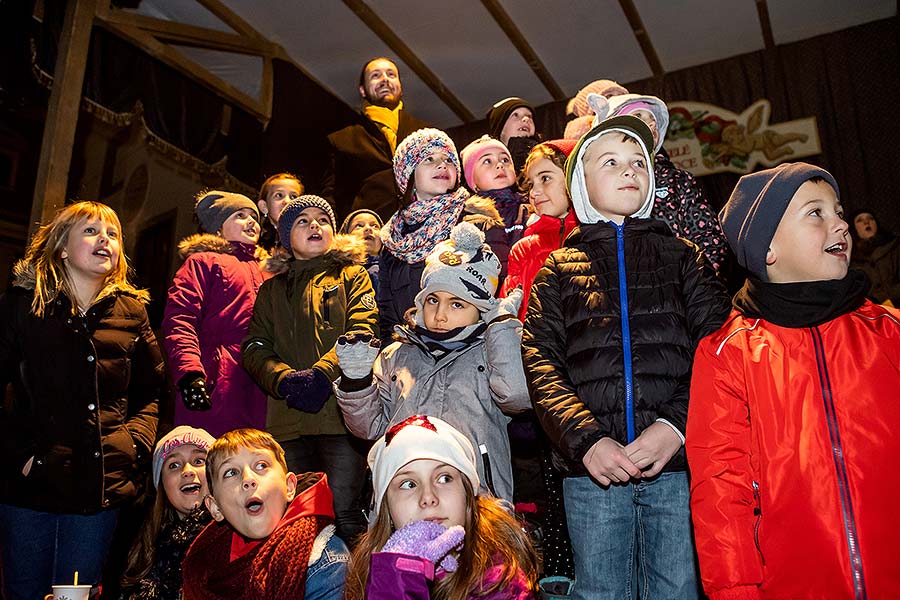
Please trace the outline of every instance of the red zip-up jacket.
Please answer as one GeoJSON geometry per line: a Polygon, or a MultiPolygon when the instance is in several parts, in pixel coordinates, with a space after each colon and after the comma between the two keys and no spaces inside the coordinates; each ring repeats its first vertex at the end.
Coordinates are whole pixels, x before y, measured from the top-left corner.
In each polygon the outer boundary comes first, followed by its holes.
{"type": "Polygon", "coordinates": [[[896,465],[900,452],[900,312],[867,302],[858,309],[816,327],[786,328],[733,311],[725,326],[699,343],[694,362],[685,447],[692,477],[691,506],[703,586],[711,600],[772,598],[811,599],[900,598],[900,563],[898,559],[900,484],[896,465]]]}
{"type": "Polygon", "coordinates": [[[526,313],[531,286],[537,273],[551,252],[562,247],[564,240],[578,224],[574,210],[570,210],[563,219],[546,215],[542,216],[525,230],[524,237],[514,244],[510,251],[507,265],[508,271],[500,292],[499,297],[506,297],[510,291],[519,286],[523,288],[523,300],[519,312],[519,320],[523,321],[526,313]]]}

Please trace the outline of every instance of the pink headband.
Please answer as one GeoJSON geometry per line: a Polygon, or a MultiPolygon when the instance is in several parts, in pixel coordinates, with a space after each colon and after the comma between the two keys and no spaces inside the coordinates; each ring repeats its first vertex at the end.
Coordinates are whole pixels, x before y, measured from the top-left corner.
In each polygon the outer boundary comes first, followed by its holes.
{"type": "Polygon", "coordinates": [[[643,101],[635,101],[637,102],[628,103],[623,106],[618,113],[620,115],[631,114],[638,110],[645,110],[655,117],[654,109],[653,105],[643,101]]]}

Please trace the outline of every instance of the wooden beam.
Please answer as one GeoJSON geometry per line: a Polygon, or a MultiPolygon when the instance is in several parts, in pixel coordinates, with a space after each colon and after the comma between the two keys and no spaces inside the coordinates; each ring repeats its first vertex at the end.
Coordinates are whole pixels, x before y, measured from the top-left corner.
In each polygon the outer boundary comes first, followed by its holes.
{"type": "MultiPolygon", "coordinates": [[[[171,46],[157,39],[150,34],[138,28],[122,25],[107,19],[98,19],[98,25],[123,38],[147,52],[155,58],[179,71],[219,95],[242,108],[263,122],[267,122],[271,117],[271,105],[267,106],[258,98],[254,98],[206,70],[187,58],[171,46]]],[[[267,73],[264,68],[263,74],[267,73]]]]}
{"type": "Polygon", "coordinates": [[[468,109],[416,55],[378,15],[362,0],[343,0],[344,4],[349,8],[405,63],[409,66],[458,117],[466,123],[474,122],[476,118],[468,109]]]}
{"type": "Polygon", "coordinates": [[[482,0],[482,3],[532,70],[555,100],[565,100],[569,98],[557,83],[522,33],[502,6],[498,0],[482,0]]]}
{"type": "Polygon", "coordinates": [[[82,91],[93,23],[98,0],[70,0],[67,4],[63,28],[61,32],[46,120],[43,133],[40,156],[31,211],[32,233],[43,223],[49,222],[58,210],[65,205],[68,178],[75,135],[81,103],[82,91]]]}
{"type": "Polygon", "coordinates": [[[767,0],[756,0],[756,6],[765,46],[766,51],[775,48],[775,45],[773,33],[771,26],[770,16],[767,5],[767,0]]]}
{"type": "Polygon", "coordinates": [[[241,35],[196,26],[172,21],[145,16],[126,11],[117,10],[109,14],[108,20],[117,24],[142,29],[160,40],[185,46],[189,46],[242,54],[262,56],[271,56],[274,52],[274,43],[264,43],[255,38],[247,38],[241,35]]]}
{"type": "Polygon", "coordinates": [[[197,3],[203,6],[239,34],[245,37],[266,41],[266,38],[257,31],[248,23],[219,0],[196,0],[197,3]]]}
{"type": "Polygon", "coordinates": [[[638,43],[655,77],[660,78],[665,74],[664,69],[647,32],[643,24],[642,20],[633,0],[619,0],[619,3],[630,25],[638,43]]]}

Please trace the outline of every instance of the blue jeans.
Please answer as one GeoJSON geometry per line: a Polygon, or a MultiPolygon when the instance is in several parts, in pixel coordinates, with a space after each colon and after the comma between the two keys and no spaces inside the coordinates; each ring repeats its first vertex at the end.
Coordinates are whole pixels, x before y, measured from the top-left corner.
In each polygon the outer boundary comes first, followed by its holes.
{"type": "Polygon", "coordinates": [[[350,435],[308,435],[281,443],[285,453],[286,462],[289,470],[295,473],[316,472],[325,472],[334,497],[335,523],[338,535],[349,545],[353,545],[356,538],[366,531],[367,523],[363,512],[364,504],[361,500],[361,494],[366,482],[366,454],[372,442],[358,439],[350,435]]]}
{"type": "Polygon", "coordinates": [[[72,583],[74,571],[79,571],[79,583],[99,585],[104,563],[116,527],[119,509],[112,509],[91,515],[76,515],[49,513],[0,504],[0,559],[2,567],[5,600],[36,600],[51,592],[51,584],[72,583]]]}
{"type": "Polygon", "coordinates": [[[689,507],[689,486],[686,472],[662,473],[652,480],[603,488],[588,477],[567,477],[563,483],[566,516],[574,553],[576,582],[571,598],[581,600],[623,600],[640,599],[693,600],[699,598],[699,585],[689,507]]]}
{"type": "Polygon", "coordinates": [[[349,558],[349,551],[344,543],[338,536],[334,534],[327,543],[320,557],[308,567],[304,600],[342,600],[349,558]]]}

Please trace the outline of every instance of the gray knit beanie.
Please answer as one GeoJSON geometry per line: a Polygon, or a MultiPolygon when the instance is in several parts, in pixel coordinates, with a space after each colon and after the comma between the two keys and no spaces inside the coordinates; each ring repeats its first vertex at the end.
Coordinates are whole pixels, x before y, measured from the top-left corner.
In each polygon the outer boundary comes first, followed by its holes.
{"type": "Polygon", "coordinates": [[[247,197],[241,194],[215,190],[204,193],[198,200],[194,209],[201,227],[204,232],[217,235],[226,220],[234,213],[244,209],[251,210],[258,223],[260,219],[257,205],[247,197]]]}
{"type": "Polygon", "coordinates": [[[328,215],[332,229],[335,230],[336,226],[336,219],[331,205],[323,198],[316,195],[309,194],[300,196],[286,204],[283,208],[278,220],[278,230],[279,238],[283,247],[289,249],[291,248],[290,238],[293,225],[300,213],[307,208],[311,207],[315,207],[320,209],[328,215]]]}
{"type": "Polygon", "coordinates": [[[792,198],[802,184],[810,179],[821,177],[831,186],[839,198],[838,185],[831,174],[822,168],[806,163],[785,163],[773,168],[746,175],[740,178],[728,201],[718,215],[721,226],[739,264],[760,280],[767,281],[766,258],[771,241],[792,198]]]}

